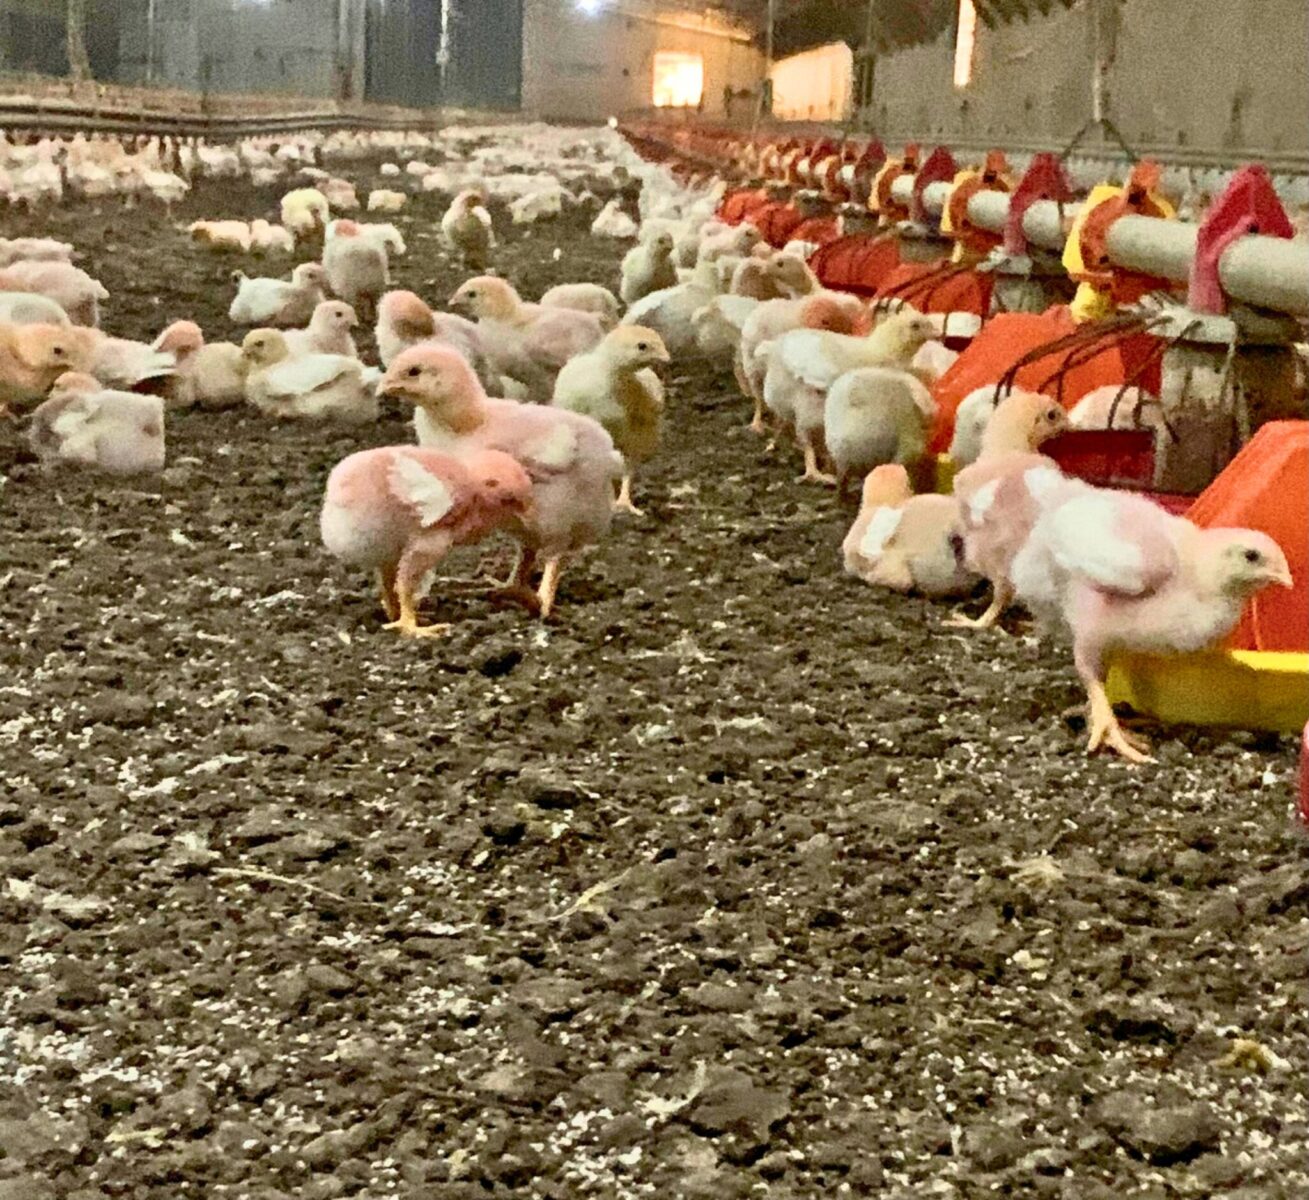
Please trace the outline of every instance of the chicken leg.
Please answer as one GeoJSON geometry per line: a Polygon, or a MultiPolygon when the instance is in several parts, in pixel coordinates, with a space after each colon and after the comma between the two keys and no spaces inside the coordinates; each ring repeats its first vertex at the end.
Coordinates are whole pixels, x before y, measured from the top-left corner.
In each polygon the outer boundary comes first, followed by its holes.
{"type": "Polygon", "coordinates": [[[1150,763],[1156,761],[1147,751],[1150,747],[1144,740],[1129,734],[1121,726],[1109,700],[1103,682],[1093,678],[1086,681],[1089,705],[1087,753],[1093,753],[1103,744],[1134,764],[1150,763]]]}
{"type": "Polygon", "coordinates": [[[535,552],[518,545],[514,565],[509,575],[504,581],[491,580],[491,595],[522,604],[535,614],[539,609],[539,601],[537,593],[530,588],[530,579],[535,563],[535,552]]]}
{"type": "Polygon", "coordinates": [[[819,465],[817,449],[813,441],[812,434],[806,433],[801,438],[805,469],[804,474],[798,478],[797,482],[809,482],[827,486],[836,486],[838,481],[835,476],[822,471],[819,465]]]}
{"type": "Polygon", "coordinates": [[[644,511],[634,505],[631,494],[632,484],[632,474],[628,472],[623,475],[618,496],[613,505],[615,511],[623,511],[637,517],[644,516],[644,511]]]}
{"type": "Polygon", "coordinates": [[[1007,584],[994,584],[991,604],[979,618],[970,618],[962,613],[955,613],[945,619],[944,624],[955,628],[983,629],[995,627],[1001,615],[1014,599],[1013,589],[1007,584]]]}
{"type": "Polygon", "coordinates": [[[396,579],[395,566],[377,568],[376,577],[383,609],[389,621],[396,621],[400,613],[400,607],[396,592],[396,579]]]}
{"type": "Polygon", "coordinates": [[[544,568],[538,594],[540,615],[543,620],[551,616],[564,561],[560,558],[554,558],[547,561],[544,568]]]}
{"type": "Polygon", "coordinates": [[[419,625],[417,617],[417,592],[428,572],[438,564],[450,547],[449,539],[440,535],[434,535],[406,548],[395,571],[395,592],[398,603],[399,615],[382,628],[393,630],[408,638],[442,636],[453,627],[448,624],[419,625]]]}
{"type": "Polygon", "coordinates": [[[755,397],[753,401],[754,405],[754,411],[753,418],[748,427],[756,433],[762,435],[768,433],[764,418],[764,406],[761,398],[755,397]]]}

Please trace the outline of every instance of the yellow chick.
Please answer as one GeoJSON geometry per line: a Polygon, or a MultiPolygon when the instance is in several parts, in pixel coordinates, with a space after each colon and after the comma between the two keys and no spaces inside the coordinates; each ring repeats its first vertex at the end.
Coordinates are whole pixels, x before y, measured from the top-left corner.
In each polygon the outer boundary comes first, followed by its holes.
{"type": "Polygon", "coordinates": [[[593,350],[570,359],[558,373],[553,398],[553,405],[593,418],[607,431],[624,459],[624,471],[615,508],[639,516],[643,512],[633,504],[631,492],[634,467],[654,456],[660,441],[663,405],[663,386],[651,367],[670,362],[668,351],[658,333],[642,326],[626,325],[613,330],[593,350]]]}

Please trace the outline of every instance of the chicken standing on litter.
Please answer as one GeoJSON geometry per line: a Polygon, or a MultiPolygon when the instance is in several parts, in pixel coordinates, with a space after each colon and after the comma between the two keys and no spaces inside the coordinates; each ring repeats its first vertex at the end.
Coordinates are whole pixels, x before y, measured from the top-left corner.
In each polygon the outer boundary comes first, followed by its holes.
{"type": "Polygon", "coordinates": [[[436,636],[448,631],[449,625],[419,625],[416,610],[424,578],[455,546],[471,544],[500,531],[515,533],[532,514],[532,484],[523,468],[511,456],[494,451],[478,451],[461,458],[423,447],[397,446],[361,451],[339,462],[328,478],[320,523],[322,540],[330,553],[348,564],[375,571],[388,625],[405,637],[436,636]]]}
{"type": "Polygon", "coordinates": [[[1024,473],[1023,484],[1040,512],[1010,569],[1017,596],[1045,621],[1060,621],[1071,636],[1075,666],[1088,695],[1088,753],[1104,745],[1135,764],[1151,761],[1146,744],[1122,728],[1105,693],[1108,669],[1115,654],[1134,653],[1162,656],[1200,652],[1216,646],[1236,626],[1249,599],[1269,585],[1294,586],[1284,551],[1270,536],[1249,529],[1201,529],[1141,496],[1092,487],[1066,478],[1054,466],[1035,466],[1024,473]]]}
{"type": "Polygon", "coordinates": [[[553,405],[594,419],[608,432],[626,465],[615,507],[640,517],[644,513],[634,505],[631,492],[634,468],[651,458],[659,447],[664,399],[663,385],[653,368],[670,362],[669,354],[658,333],[645,327],[624,325],[609,333],[595,349],[570,360],[560,372],[555,385],[553,405]]]}
{"type": "Polygon", "coordinates": [[[492,219],[486,208],[486,198],[478,189],[468,189],[457,194],[441,220],[442,237],[448,249],[460,254],[464,264],[478,271],[487,268],[495,242],[492,219]]]}
{"type": "Polygon", "coordinates": [[[487,397],[465,359],[450,347],[421,345],[403,352],[393,361],[380,386],[379,392],[415,406],[414,425],[420,444],[462,455],[481,449],[497,449],[509,454],[524,466],[533,482],[534,513],[517,536],[522,550],[507,586],[511,594],[528,599],[528,584],[538,558],[544,563],[540,586],[533,600],[543,619],[552,613],[562,568],[571,557],[606,536],[612,521],[614,488],[624,472],[623,462],[606,430],[589,418],[557,408],[487,397]]]}
{"type": "Polygon", "coordinates": [[[640,243],[627,252],[621,264],[621,281],[619,293],[623,303],[630,305],[653,292],[675,286],[679,281],[673,256],[676,244],[671,233],[661,232],[653,236],[648,243],[640,243]]]}

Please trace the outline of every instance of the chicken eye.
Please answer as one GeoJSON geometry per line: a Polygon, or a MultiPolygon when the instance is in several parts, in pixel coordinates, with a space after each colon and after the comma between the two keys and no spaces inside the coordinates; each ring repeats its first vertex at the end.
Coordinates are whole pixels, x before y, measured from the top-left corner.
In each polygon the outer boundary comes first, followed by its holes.
{"type": "Polygon", "coordinates": [[[409,368],[406,374],[410,377],[416,377],[420,374],[420,370],[417,366],[409,368]]]}
{"type": "Polygon", "coordinates": [[[60,358],[64,356],[65,352],[63,348],[59,346],[54,346],[52,349],[52,353],[53,357],[60,358]]]}
{"type": "Polygon", "coordinates": [[[638,351],[644,352],[650,350],[649,344],[645,342],[641,342],[637,344],[638,351]]]}
{"type": "Polygon", "coordinates": [[[1244,551],[1244,557],[1247,562],[1252,564],[1260,562],[1262,556],[1258,550],[1251,548],[1244,551]]]}

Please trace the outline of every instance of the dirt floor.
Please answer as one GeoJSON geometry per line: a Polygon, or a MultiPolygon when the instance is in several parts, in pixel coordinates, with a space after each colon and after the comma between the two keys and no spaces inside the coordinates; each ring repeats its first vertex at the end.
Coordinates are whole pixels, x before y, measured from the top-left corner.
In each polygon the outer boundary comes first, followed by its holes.
{"type": "MultiPolygon", "coordinates": [[[[370,582],[336,566],[317,544],[318,503],[328,468],[353,448],[409,440],[397,415],[362,434],[277,426],[243,413],[173,417],[163,479],[123,483],[39,471],[11,427],[0,436],[0,1008],[0,1200],[566,1197],[769,1197],[1287,1198],[1306,1195],[1309,875],[1289,810],[1296,759],[1290,739],[1152,728],[1163,762],[1145,770],[1082,754],[1081,733],[1057,715],[1079,698],[1067,654],[1020,636],[949,631],[938,605],[876,593],[841,574],[838,547],[848,519],[829,494],[797,487],[795,460],[765,456],[727,372],[681,362],[671,370],[668,439],[637,493],[649,510],[565,576],[557,619],[547,626],[438,582],[429,613],[458,624],[448,640],[410,644],[381,631],[370,582]],[[1234,1063],[1235,1038],[1264,1047],[1234,1063]]],[[[279,190],[210,183],[174,212],[68,206],[42,219],[6,217],[3,231],[65,236],[111,291],[106,327],[142,338],[183,315],[225,338],[233,261],[196,252],[175,227],[193,218],[271,214],[279,190]]],[[[567,279],[615,283],[620,248],[590,239],[574,217],[503,235],[502,269],[530,294],[567,279]]],[[[438,197],[420,197],[398,222],[411,241],[397,281],[439,301],[461,277],[437,246],[438,197]]]]}

